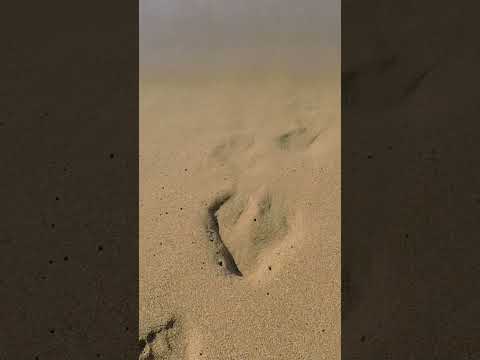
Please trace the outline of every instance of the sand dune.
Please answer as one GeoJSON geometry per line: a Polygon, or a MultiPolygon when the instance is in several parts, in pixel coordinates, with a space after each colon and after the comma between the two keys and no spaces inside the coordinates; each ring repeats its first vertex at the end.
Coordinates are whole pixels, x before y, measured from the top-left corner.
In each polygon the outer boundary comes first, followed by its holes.
{"type": "Polygon", "coordinates": [[[140,185],[140,359],[250,359],[340,359],[340,75],[337,66],[319,74],[312,71],[292,74],[284,71],[262,70],[262,75],[219,71],[196,76],[163,74],[148,77],[140,85],[140,185]]]}

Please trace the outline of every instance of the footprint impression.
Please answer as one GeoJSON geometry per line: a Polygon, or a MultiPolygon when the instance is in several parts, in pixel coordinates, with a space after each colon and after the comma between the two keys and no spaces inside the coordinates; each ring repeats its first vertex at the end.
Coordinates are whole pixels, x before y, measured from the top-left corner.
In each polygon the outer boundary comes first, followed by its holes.
{"type": "Polygon", "coordinates": [[[176,352],[178,346],[176,345],[178,340],[179,330],[176,318],[171,318],[167,323],[149,331],[147,335],[139,339],[139,349],[140,351],[139,360],[166,360],[172,358],[176,352]]]}
{"type": "Polygon", "coordinates": [[[209,208],[207,231],[210,240],[214,245],[215,254],[217,263],[224,267],[229,274],[240,276],[247,275],[255,272],[264,255],[279,242],[286,237],[288,230],[287,211],[280,197],[276,197],[267,191],[265,186],[263,186],[247,198],[239,194],[229,194],[220,196],[209,208]]]}
{"type": "Polygon", "coordinates": [[[314,143],[319,136],[321,132],[314,134],[308,129],[304,127],[301,127],[282,134],[275,138],[275,142],[278,148],[282,150],[289,151],[300,151],[305,150],[309,146],[314,143]]]}

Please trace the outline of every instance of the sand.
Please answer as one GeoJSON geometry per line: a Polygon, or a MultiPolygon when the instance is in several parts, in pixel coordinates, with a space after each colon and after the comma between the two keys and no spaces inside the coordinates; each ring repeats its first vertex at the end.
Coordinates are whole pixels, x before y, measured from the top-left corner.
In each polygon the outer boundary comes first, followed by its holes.
{"type": "Polygon", "coordinates": [[[314,68],[293,71],[287,66],[257,68],[209,69],[175,72],[144,72],[140,85],[140,341],[141,359],[330,359],[340,359],[340,75],[339,64],[318,70],[314,68]]]}
{"type": "Polygon", "coordinates": [[[305,0],[294,4],[288,0],[234,2],[210,0],[194,1],[145,0],[141,3],[140,52],[140,324],[140,359],[222,360],[291,359],[333,360],[340,358],[340,122],[339,1],[305,0]]]}

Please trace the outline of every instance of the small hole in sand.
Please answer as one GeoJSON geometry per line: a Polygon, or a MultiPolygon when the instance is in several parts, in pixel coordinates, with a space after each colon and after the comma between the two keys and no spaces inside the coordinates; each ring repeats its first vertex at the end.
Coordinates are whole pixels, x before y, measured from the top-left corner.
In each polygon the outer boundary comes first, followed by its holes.
{"type": "Polygon", "coordinates": [[[268,268],[271,272],[272,268],[271,265],[270,267],[269,265],[268,268]]]}
{"type": "Polygon", "coordinates": [[[218,264],[219,266],[223,266],[223,262],[222,261],[218,261],[218,264]]]}

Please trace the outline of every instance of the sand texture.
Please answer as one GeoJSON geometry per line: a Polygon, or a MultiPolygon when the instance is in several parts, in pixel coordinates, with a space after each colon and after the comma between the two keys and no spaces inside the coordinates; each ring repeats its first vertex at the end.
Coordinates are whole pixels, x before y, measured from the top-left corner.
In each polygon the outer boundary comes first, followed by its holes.
{"type": "Polygon", "coordinates": [[[212,360],[271,359],[340,359],[340,104],[338,67],[322,73],[293,74],[283,70],[264,69],[257,72],[205,72],[201,74],[160,74],[144,78],[140,87],[140,359],[208,359],[212,360]]]}

